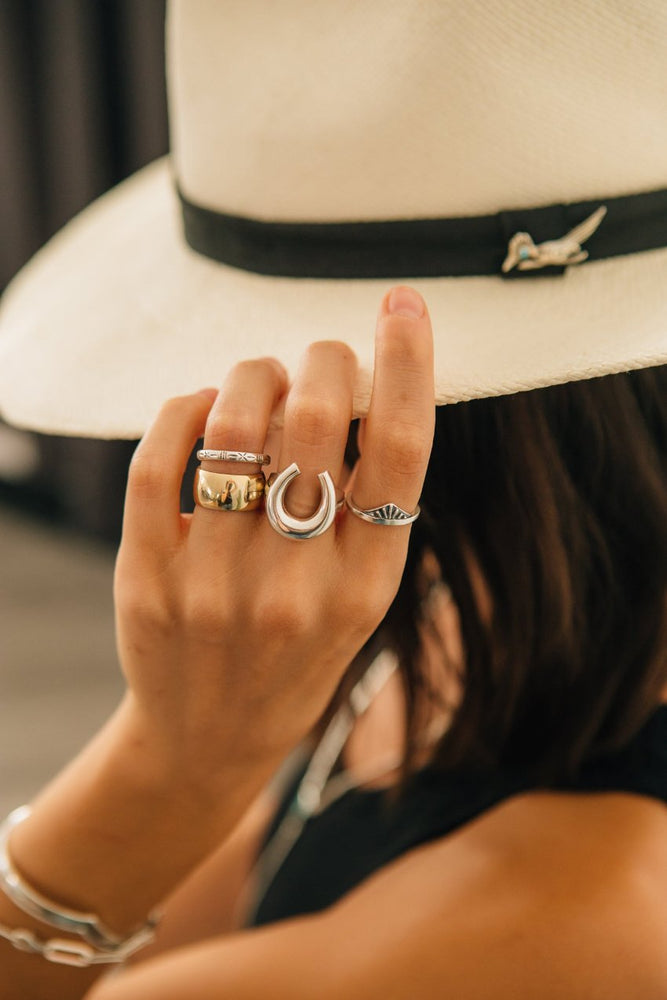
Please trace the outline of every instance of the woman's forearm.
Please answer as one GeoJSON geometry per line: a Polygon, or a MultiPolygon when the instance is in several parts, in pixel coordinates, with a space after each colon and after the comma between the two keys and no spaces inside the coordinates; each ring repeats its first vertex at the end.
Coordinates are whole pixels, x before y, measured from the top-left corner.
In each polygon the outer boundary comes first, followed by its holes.
{"type": "MultiPolygon", "coordinates": [[[[52,782],[33,804],[32,815],[14,830],[9,841],[12,864],[29,885],[61,907],[95,913],[106,926],[122,937],[136,928],[172,889],[226,837],[273,770],[270,761],[237,769],[231,760],[229,770],[202,784],[153,753],[139,734],[129,696],[91,744],[52,782]]],[[[0,1000],[30,1000],[57,995],[60,1000],[73,1000],[83,996],[96,976],[92,970],[66,969],[35,955],[21,953],[4,940],[0,944],[2,950],[0,1000]]],[[[64,933],[24,914],[4,894],[0,894],[0,924],[32,930],[42,940],[67,937],[64,933]]],[[[98,976],[108,966],[95,966],[98,976]]]]}

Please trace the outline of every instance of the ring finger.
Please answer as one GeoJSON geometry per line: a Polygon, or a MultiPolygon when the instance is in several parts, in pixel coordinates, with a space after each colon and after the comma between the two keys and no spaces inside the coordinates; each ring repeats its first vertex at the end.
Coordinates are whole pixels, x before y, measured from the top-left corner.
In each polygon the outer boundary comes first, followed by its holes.
{"type": "MultiPolygon", "coordinates": [[[[204,448],[216,451],[236,451],[259,454],[263,453],[271,414],[285,391],[287,382],[286,372],[278,361],[267,358],[241,362],[232,369],[224,383],[209,414],[204,435],[204,448]]],[[[201,469],[206,473],[250,476],[257,473],[260,468],[259,463],[207,461],[202,462],[201,469]]],[[[220,526],[229,511],[211,511],[196,507],[194,523],[206,523],[208,531],[214,517],[220,526]]]]}

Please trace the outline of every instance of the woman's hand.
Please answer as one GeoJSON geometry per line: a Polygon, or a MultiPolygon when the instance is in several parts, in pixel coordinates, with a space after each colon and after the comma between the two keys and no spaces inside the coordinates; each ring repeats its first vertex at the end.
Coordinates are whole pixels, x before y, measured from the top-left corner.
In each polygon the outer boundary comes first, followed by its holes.
{"type": "MultiPolygon", "coordinates": [[[[348,346],[337,342],[320,342],[307,349],[293,385],[288,388],[283,368],[271,359],[248,361],[234,367],[217,396],[211,391],[169,400],[140,444],[130,469],[123,534],[115,580],[119,652],[138,726],[155,752],[190,781],[214,782],[218,769],[277,760],[304,736],[324,710],[347,666],[384,616],[396,592],[405,562],[409,527],[369,525],[344,507],[332,528],[316,538],[294,541],[275,532],[263,511],[215,511],[197,507],[191,516],[180,514],[179,501],[183,471],[194,444],[203,433],[205,448],[265,452],[271,413],[285,405],[282,437],[270,444],[278,471],[296,461],[302,474],[287,491],[286,506],[296,517],[310,515],[320,497],[317,473],[328,470],[337,486],[345,486],[344,452],[350,424],[356,361],[348,346]]],[[[355,505],[365,510],[391,501],[411,512],[418,503],[431,446],[434,420],[431,322],[419,295],[401,287],[386,294],[378,318],[373,391],[353,488],[355,505]]],[[[209,471],[247,474],[257,467],[205,462],[209,471]]]]}
{"type": "MultiPolygon", "coordinates": [[[[309,540],[293,541],[275,532],[263,511],[231,512],[197,508],[190,517],[180,514],[180,481],[194,442],[204,433],[206,447],[264,452],[272,411],[284,404],[284,428],[276,454],[278,470],[296,461],[303,472],[287,493],[286,507],[298,517],[310,512],[317,499],[316,474],[326,469],[339,484],[351,413],[355,361],[348,348],[335,342],[312,345],[289,392],[281,366],[270,360],[248,362],[233,369],[219,394],[206,392],[168,402],[142,441],[130,472],[124,530],[115,580],[120,658],[129,685],[127,697],[103,729],[34,802],[32,814],[12,832],[11,853],[18,870],[47,897],[84,912],[94,912],[119,935],[129,932],[228,836],[286,752],[310,729],[326,706],[348,664],[384,616],[400,581],[410,529],[369,524],[344,509],[331,529],[309,540]]],[[[402,315],[401,292],[396,290],[383,301],[378,326],[374,388],[352,491],[358,508],[366,509],[392,501],[409,511],[418,501],[430,449],[435,414],[429,317],[402,315]]],[[[2,944],[7,997],[81,997],[100,967],[85,973],[43,963],[2,944]]],[[[11,927],[29,927],[44,941],[53,937],[53,929],[26,915],[0,893],[0,922],[11,927]]]]}

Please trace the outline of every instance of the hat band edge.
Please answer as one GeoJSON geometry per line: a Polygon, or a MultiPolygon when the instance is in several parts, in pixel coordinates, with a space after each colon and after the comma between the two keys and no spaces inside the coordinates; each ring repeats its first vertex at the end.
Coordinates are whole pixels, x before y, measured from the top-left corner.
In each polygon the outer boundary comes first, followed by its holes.
{"type": "Polygon", "coordinates": [[[523,231],[537,244],[561,240],[603,205],[607,212],[598,229],[585,240],[586,260],[591,261],[667,247],[667,188],[625,196],[502,211],[493,215],[349,222],[277,222],[223,213],[191,201],[177,184],[186,243],[195,251],[211,259],[242,270],[272,276],[303,278],[349,279],[486,276],[522,277],[563,275],[567,265],[541,266],[534,270],[512,270],[506,275],[502,270],[510,239],[523,231]]]}

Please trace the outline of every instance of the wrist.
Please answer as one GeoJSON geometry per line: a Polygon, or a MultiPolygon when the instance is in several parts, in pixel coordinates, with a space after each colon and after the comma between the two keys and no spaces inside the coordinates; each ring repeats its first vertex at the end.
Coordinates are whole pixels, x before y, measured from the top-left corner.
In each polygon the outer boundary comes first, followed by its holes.
{"type": "Polygon", "coordinates": [[[174,727],[156,724],[129,690],[108,725],[113,745],[114,768],[137,793],[164,802],[171,799],[181,813],[186,807],[195,813],[203,812],[214,821],[219,814],[224,825],[227,814],[235,810],[237,800],[243,802],[260,790],[273,775],[291,749],[291,745],[246,748],[236,732],[224,737],[224,722],[220,721],[210,730],[203,724],[193,726],[185,733],[174,727]]]}
{"type": "Polygon", "coordinates": [[[146,728],[131,699],[126,699],[101,733],[37,799],[31,815],[12,832],[10,847],[13,863],[26,882],[49,899],[71,909],[96,913],[104,924],[121,937],[131,932],[230,832],[261,785],[262,777],[256,770],[240,778],[228,772],[208,789],[203,781],[192,783],[187,769],[179,769],[156,735],[146,728]]]}

